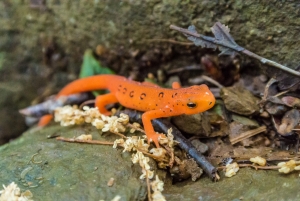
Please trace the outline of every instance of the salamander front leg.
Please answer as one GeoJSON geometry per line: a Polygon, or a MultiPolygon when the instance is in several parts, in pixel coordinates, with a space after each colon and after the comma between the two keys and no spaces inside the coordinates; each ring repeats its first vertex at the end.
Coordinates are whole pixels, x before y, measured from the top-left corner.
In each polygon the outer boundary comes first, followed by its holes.
{"type": "Polygon", "coordinates": [[[102,95],[96,97],[95,104],[96,108],[97,106],[100,112],[101,113],[105,115],[109,115],[112,113],[106,109],[105,106],[109,104],[117,103],[118,101],[114,94],[110,93],[102,95]]]}
{"type": "Polygon", "coordinates": [[[142,117],[143,125],[147,136],[148,142],[149,144],[152,140],[155,143],[156,147],[159,147],[159,139],[162,137],[166,137],[162,134],[158,134],[157,132],[155,132],[151,122],[152,119],[160,118],[161,117],[165,117],[170,116],[165,114],[167,113],[162,110],[151,110],[146,112],[142,115],[142,117]]]}

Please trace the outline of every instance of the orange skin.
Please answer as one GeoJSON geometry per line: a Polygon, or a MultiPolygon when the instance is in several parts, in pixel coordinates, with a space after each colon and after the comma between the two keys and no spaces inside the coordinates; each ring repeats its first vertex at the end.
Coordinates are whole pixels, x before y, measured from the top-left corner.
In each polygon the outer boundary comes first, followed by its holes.
{"type": "Polygon", "coordinates": [[[108,89],[110,93],[96,97],[95,104],[101,113],[108,115],[110,112],[105,107],[106,105],[119,102],[122,105],[128,108],[146,112],[142,116],[142,120],[147,138],[148,142],[153,141],[158,148],[159,146],[158,140],[161,135],[156,133],[150,121],[157,118],[175,116],[185,114],[190,115],[199,113],[207,110],[213,107],[215,103],[215,98],[207,86],[203,84],[198,86],[193,86],[186,88],[180,88],[180,84],[173,84],[173,89],[162,88],[150,83],[142,83],[129,80],[124,77],[115,75],[96,75],[90,77],[79,79],[70,83],[61,90],[56,97],[88,91],[103,89],[108,89]]]}
{"type": "Polygon", "coordinates": [[[38,123],[38,127],[42,127],[48,124],[53,118],[54,117],[50,114],[46,115],[45,115],[40,118],[38,123]]]}

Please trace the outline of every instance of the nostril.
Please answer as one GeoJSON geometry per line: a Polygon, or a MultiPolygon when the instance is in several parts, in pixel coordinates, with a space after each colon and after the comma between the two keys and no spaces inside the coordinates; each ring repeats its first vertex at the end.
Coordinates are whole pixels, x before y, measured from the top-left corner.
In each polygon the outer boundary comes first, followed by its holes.
{"type": "Polygon", "coordinates": [[[211,105],[213,103],[211,102],[208,104],[211,105]]]}

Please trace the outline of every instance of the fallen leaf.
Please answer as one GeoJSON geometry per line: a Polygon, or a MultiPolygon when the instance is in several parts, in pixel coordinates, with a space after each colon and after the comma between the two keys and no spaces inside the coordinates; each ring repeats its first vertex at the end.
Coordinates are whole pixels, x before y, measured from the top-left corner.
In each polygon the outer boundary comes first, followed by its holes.
{"type": "Polygon", "coordinates": [[[252,94],[252,93],[247,90],[240,87],[232,86],[234,87],[226,87],[222,88],[220,94],[222,99],[223,99],[225,106],[228,110],[238,114],[244,115],[248,116],[258,112],[260,108],[259,107],[257,103],[258,103],[259,99],[252,94]]]}

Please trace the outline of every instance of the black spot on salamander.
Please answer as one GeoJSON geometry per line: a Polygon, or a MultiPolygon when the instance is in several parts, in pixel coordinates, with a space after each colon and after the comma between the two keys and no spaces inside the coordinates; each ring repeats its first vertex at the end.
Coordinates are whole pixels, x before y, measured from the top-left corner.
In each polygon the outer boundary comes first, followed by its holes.
{"type": "Polygon", "coordinates": [[[131,91],[129,94],[129,95],[131,98],[134,97],[134,91],[131,91]]]}
{"type": "Polygon", "coordinates": [[[171,112],[174,110],[170,109],[170,113],[171,112]]]}
{"type": "Polygon", "coordinates": [[[158,104],[155,105],[158,106],[158,104]]]}
{"type": "Polygon", "coordinates": [[[124,95],[127,91],[127,88],[124,87],[123,89],[123,93],[124,95]]]}
{"type": "Polygon", "coordinates": [[[163,98],[164,96],[164,92],[160,92],[158,95],[159,98],[163,98]]]}
{"type": "Polygon", "coordinates": [[[118,90],[119,91],[121,91],[122,85],[119,85],[118,90]]]}
{"type": "Polygon", "coordinates": [[[145,92],[144,94],[143,92],[140,96],[140,99],[143,100],[146,96],[145,92]]]}
{"type": "Polygon", "coordinates": [[[173,98],[178,95],[176,94],[178,93],[173,93],[175,94],[172,94],[172,98],[173,98]]]}

